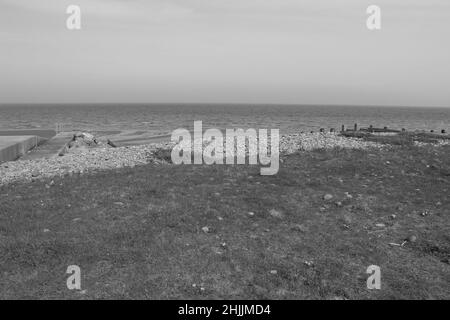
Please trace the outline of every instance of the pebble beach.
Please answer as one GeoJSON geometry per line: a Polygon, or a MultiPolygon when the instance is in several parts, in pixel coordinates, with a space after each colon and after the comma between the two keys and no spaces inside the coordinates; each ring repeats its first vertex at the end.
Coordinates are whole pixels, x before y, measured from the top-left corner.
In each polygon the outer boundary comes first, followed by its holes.
{"type": "MultiPolygon", "coordinates": [[[[48,159],[20,160],[0,164],[0,185],[6,185],[15,182],[29,182],[40,179],[61,176],[86,173],[98,170],[105,170],[149,164],[168,165],[170,162],[158,156],[156,151],[164,150],[168,152],[176,145],[171,142],[164,142],[114,148],[104,144],[91,148],[77,148],[61,156],[56,155],[48,159]]],[[[280,137],[280,154],[286,155],[301,151],[310,151],[316,149],[348,148],[353,149],[385,148],[389,146],[354,138],[344,137],[334,133],[303,133],[287,135],[280,137]]]]}

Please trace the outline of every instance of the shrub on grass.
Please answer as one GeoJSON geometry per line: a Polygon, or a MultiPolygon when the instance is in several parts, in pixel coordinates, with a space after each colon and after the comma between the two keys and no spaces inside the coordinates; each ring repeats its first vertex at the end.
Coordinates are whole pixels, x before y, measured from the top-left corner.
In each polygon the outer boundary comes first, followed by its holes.
{"type": "Polygon", "coordinates": [[[168,163],[172,163],[171,154],[171,150],[169,149],[158,148],[151,156],[152,158],[163,161],[168,163]]]}

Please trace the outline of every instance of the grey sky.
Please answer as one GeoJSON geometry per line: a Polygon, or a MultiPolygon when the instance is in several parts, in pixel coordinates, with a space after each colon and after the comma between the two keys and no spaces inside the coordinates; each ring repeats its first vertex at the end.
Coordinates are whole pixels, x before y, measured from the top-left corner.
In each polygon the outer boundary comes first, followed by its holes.
{"type": "Polygon", "coordinates": [[[450,106],[450,1],[442,0],[172,0],[0,0],[0,102],[216,102],[350,104],[450,106]],[[382,30],[373,32],[366,29],[366,8],[373,3],[382,8],[382,30]],[[82,8],[82,31],[66,30],[66,7],[72,3],[82,8]]]}

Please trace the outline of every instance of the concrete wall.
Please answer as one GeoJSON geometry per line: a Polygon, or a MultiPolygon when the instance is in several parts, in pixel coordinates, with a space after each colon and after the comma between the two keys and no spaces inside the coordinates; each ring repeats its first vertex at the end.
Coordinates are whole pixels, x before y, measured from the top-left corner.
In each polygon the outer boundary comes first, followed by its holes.
{"type": "Polygon", "coordinates": [[[48,139],[52,138],[56,135],[56,131],[47,129],[24,129],[20,130],[0,130],[0,136],[35,136],[42,137],[48,139]]]}
{"type": "Polygon", "coordinates": [[[46,139],[36,136],[0,136],[0,163],[16,160],[21,156],[27,153],[27,152],[45,141],[46,139]]]}

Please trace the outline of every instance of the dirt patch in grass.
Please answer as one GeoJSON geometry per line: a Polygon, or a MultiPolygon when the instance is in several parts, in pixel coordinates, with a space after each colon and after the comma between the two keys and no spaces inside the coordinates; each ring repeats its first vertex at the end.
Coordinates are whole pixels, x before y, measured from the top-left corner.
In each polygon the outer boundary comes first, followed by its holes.
{"type": "Polygon", "coordinates": [[[450,299],[450,267],[448,263],[450,224],[449,216],[450,210],[450,147],[404,147],[387,150],[325,150],[300,153],[284,157],[278,174],[274,176],[259,176],[259,166],[150,165],[55,179],[50,189],[46,181],[0,187],[0,298],[73,299],[113,298],[144,299],[298,299],[450,299]],[[67,265],[79,265],[82,273],[82,291],[71,291],[66,288],[67,265]],[[366,268],[373,264],[381,266],[382,290],[368,290],[366,268]],[[389,243],[401,243],[411,235],[418,239],[401,247],[389,243]],[[329,200],[324,200],[325,193],[334,196],[329,200]]]}

